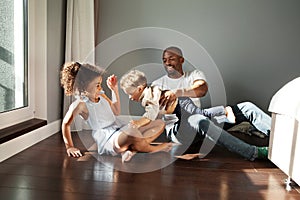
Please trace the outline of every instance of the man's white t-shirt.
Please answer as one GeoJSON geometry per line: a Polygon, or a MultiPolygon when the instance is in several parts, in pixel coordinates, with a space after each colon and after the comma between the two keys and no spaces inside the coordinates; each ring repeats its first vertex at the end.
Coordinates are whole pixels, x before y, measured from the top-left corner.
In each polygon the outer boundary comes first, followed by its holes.
{"type": "MultiPolygon", "coordinates": [[[[198,80],[202,80],[207,81],[203,72],[198,70],[193,70],[195,71],[184,72],[183,76],[179,77],[181,78],[175,79],[170,78],[166,75],[165,75],[158,79],[152,82],[152,86],[157,86],[162,90],[170,90],[179,89],[190,88],[193,84],[194,82],[198,80]]],[[[199,107],[201,107],[200,98],[191,98],[195,104],[196,105],[199,107]]]]}

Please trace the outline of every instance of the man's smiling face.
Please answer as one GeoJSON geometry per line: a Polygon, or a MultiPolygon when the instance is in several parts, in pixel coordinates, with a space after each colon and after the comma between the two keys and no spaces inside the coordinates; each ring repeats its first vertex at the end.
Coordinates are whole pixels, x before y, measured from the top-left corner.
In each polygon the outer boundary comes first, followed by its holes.
{"type": "Polygon", "coordinates": [[[179,55],[174,52],[170,51],[165,51],[162,58],[165,69],[167,73],[170,78],[178,78],[183,75],[182,65],[184,61],[184,59],[183,57],[179,55]]]}

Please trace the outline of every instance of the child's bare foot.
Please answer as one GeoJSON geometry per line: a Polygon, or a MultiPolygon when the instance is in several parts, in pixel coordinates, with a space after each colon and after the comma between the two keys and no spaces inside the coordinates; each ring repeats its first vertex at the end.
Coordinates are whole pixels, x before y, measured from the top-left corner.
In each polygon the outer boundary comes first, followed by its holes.
{"type": "Polygon", "coordinates": [[[128,150],[126,151],[121,154],[122,156],[122,163],[130,161],[132,157],[137,153],[135,152],[133,152],[128,150]]]}
{"type": "Polygon", "coordinates": [[[230,106],[228,106],[225,108],[226,114],[226,122],[228,123],[232,123],[232,124],[236,123],[236,119],[232,109],[230,106]]]}

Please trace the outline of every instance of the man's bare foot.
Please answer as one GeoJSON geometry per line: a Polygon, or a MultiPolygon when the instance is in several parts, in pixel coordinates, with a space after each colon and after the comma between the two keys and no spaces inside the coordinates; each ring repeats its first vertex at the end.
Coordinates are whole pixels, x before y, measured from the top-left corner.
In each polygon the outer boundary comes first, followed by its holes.
{"type": "Polygon", "coordinates": [[[228,107],[225,107],[226,115],[226,122],[228,123],[232,123],[232,124],[236,123],[236,119],[232,109],[230,106],[226,106],[228,107]]]}
{"type": "Polygon", "coordinates": [[[195,153],[197,154],[186,154],[178,156],[176,156],[174,157],[182,159],[187,160],[191,160],[195,158],[199,158],[200,157],[200,153],[195,153]]]}

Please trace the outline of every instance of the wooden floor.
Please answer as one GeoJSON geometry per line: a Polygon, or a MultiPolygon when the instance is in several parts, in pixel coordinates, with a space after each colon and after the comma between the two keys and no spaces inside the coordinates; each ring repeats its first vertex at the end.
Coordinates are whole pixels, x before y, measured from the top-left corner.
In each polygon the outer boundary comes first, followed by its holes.
{"type": "MultiPolygon", "coordinates": [[[[291,191],[286,191],[284,181],[287,177],[269,161],[257,161],[253,162],[247,161],[242,158],[219,147],[215,147],[211,153],[203,159],[195,159],[190,161],[182,160],[177,160],[164,168],[146,173],[130,173],[114,170],[108,167],[89,154],[80,159],[66,157],[65,148],[62,142],[61,135],[58,133],[22,152],[0,163],[0,200],[13,200],[17,199],[24,200],[49,199],[54,200],[65,199],[63,200],[92,199],[183,199],[187,200],[194,199],[210,199],[208,200],[220,199],[224,200],[245,199],[257,200],[264,199],[276,200],[289,199],[293,200],[300,199],[300,191],[299,186],[294,186],[291,191]]],[[[75,137],[75,143],[80,144],[80,137],[75,137]]],[[[80,148],[85,148],[81,143],[80,148]]]]}

